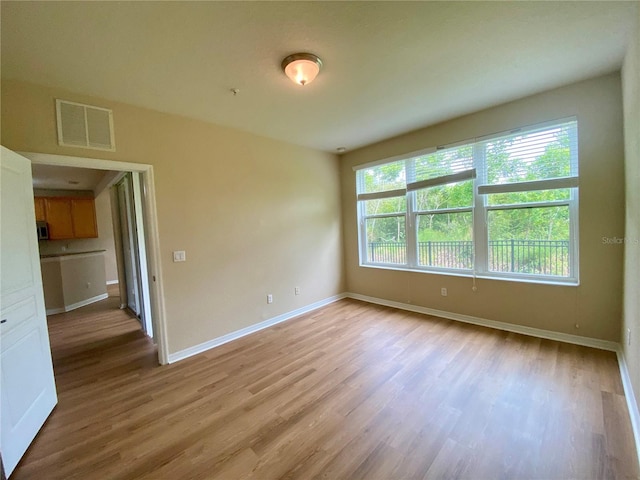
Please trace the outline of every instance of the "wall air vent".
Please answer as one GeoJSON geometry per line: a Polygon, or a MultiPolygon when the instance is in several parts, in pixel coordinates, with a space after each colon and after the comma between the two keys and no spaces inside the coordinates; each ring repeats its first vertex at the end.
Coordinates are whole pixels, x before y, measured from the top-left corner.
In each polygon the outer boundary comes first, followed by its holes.
{"type": "Polygon", "coordinates": [[[56,99],[56,105],[58,140],[58,145],[111,151],[115,151],[115,145],[113,125],[113,115],[112,110],[94,106],[56,99]]]}

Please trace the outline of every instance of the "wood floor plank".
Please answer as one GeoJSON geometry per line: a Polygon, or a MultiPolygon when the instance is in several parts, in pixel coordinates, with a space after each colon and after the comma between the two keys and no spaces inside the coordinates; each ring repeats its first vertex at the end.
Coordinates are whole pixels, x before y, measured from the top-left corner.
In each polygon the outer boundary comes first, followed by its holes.
{"type": "Polygon", "coordinates": [[[255,480],[286,479],[362,479],[483,478],[546,479],[639,478],[640,473],[615,353],[505,332],[352,300],[342,300],[305,315],[168,366],[157,366],[157,350],[141,331],[139,322],[119,308],[119,297],[48,318],[59,403],[11,479],[234,479],[255,480]]]}

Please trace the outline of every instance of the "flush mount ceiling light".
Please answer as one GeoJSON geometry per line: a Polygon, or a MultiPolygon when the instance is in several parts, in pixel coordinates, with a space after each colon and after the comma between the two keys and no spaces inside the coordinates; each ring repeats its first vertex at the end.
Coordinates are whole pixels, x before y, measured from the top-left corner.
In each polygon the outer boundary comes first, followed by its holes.
{"type": "Polygon", "coordinates": [[[284,58],[281,65],[284,72],[294,83],[304,86],[305,85],[312,82],[318,74],[322,66],[322,62],[318,56],[310,53],[295,53],[284,58]]]}

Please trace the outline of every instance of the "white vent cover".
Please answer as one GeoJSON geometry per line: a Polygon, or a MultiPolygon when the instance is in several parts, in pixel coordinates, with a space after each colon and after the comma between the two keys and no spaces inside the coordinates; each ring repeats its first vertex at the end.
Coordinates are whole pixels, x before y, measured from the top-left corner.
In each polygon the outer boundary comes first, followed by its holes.
{"type": "Polygon", "coordinates": [[[115,145],[113,127],[113,115],[112,110],[94,106],[56,99],[57,126],[58,132],[58,143],[62,146],[69,146],[111,151],[115,151],[115,145]]]}

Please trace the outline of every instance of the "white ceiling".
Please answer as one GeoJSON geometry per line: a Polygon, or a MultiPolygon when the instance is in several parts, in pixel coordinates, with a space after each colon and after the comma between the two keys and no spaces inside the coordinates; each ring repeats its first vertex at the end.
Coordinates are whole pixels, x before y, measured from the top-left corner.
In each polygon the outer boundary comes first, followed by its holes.
{"type": "Polygon", "coordinates": [[[620,69],[629,34],[638,16],[638,2],[270,2],[1,2],[1,75],[227,125],[288,142],[330,151],[342,146],[352,149],[398,134],[558,86],[620,69]],[[280,70],[280,61],[288,54],[306,50],[321,56],[325,66],[314,83],[302,88],[290,82],[280,70]],[[232,87],[241,90],[236,97],[231,92],[232,87]]]}
{"type": "Polygon", "coordinates": [[[73,190],[92,191],[97,195],[118,172],[85,168],[70,167],[32,163],[33,188],[37,189],[58,190],[73,190]]]}

